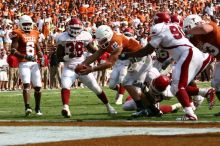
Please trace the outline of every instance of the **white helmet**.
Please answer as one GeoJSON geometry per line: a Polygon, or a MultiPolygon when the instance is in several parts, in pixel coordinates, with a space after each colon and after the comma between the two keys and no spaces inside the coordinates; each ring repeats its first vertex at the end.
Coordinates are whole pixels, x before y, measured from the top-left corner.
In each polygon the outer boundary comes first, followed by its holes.
{"type": "Polygon", "coordinates": [[[185,31],[189,30],[193,28],[202,22],[202,18],[198,15],[193,14],[188,16],[184,19],[183,24],[183,30],[185,31]]]}
{"type": "Polygon", "coordinates": [[[19,25],[22,30],[26,32],[28,32],[32,30],[33,28],[33,22],[31,17],[27,15],[24,15],[20,17],[19,20],[19,25]]]}
{"type": "Polygon", "coordinates": [[[113,36],[113,32],[111,28],[109,26],[105,25],[102,25],[98,27],[95,33],[96,38],[98,42],[99,47],[102,49],[106,49],[110,44],[110,42],[113,36]]]}

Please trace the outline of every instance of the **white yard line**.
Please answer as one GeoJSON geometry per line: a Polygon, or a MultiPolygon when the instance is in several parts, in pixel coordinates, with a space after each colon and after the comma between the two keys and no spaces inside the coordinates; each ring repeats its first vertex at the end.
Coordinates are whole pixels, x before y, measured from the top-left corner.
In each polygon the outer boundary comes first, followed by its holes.
{"type": "Polygon", "coordinates": [[[130,135],[173,135],[186,134],[190,134],[209,133],[220,132],[220,128],[184,128],[160,128],[138,127],[92,127],[84,126],[82,127],[76,126],[24,126],[0,126],[0,145],[13,145],[33,143],[50,142],[60,141],[67,140],[71,140],[86,139],[117,136],[130,135]]]}

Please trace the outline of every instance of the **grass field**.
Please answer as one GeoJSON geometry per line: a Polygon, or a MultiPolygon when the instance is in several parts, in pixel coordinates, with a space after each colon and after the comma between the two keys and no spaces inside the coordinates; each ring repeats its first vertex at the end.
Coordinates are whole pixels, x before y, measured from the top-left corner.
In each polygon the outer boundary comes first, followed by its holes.
{"type": "MultiPolygon", "coordinates": [[[[105,106],[101,102],[96,96],[96,95],[87,88],[79,89],[72,89],[71,92],[70,108],[72,115],[71,119],[66,119],[61,116],[62,103],[60,96],[60,90],[42,90],[42,104],[41,108],[44,115],[40,117],[37,116],[33,113],[31,116],[27,117],[24,116],[24,107],[22,95],[22,90],[16,91],[4,92],[0,92],[0,120],[41,120],[56,121],[77,120],[81,121],[86,120],[131,120],[130,115],[134,112],[123,111],[121,105],[114,105],[114,99],[117,92],[113,91],[106,87],[103,88],[106,93],[112,106],[115,107],[118,112],[117,116],[108,116],[105,106]]],[[[214,108],[212,110],[208,110],[207,102],[205,100],[202,105],[196,112],[200,121],[220,121],[220,117],[214,117],[213,114],[220,111],[220,103],[216,98],[216,103],[214,108]]],[[[180,116],[184,113],[181,110],[176,113],[164,115],[160,118],[139,118],[136,120],[159,121],[175,121],[176,117],[180,116]]],[[[177,102],[177,99],[175,97],[168,101],[164,101],[160,104],[172,104],[177,102]]],[[[31,92],[31,106],[34,110],[34,104],[33,89],[31,92]]],[[[210,83],[200,83],[199,86],[205,87],[210,85],[210,83]]]]}

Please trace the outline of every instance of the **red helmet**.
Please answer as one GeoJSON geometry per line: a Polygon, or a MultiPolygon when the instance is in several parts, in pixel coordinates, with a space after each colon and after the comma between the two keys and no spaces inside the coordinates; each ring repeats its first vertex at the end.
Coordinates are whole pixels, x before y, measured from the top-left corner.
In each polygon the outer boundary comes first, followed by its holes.
{"type": "Polygon", "coordinates": [[[165,91],[165,90],[170,83],[170,81],[169,77],[168,77],[164,75],[160,75],[160,76],[152,80],[150,87],[155,92],[161,92],[165,91]]]}
{"type": "Polygon", "coordinates": [[[174,23],[178,23],[180,27],[183,27],[183,20],[181,16],[179,15],[172,15],[171,18],[171,22],[174,23]]]}
{"type": "Polygon", "coordinates": [[[125,28],[123,32],[125,36],[129,37],[133,37],[134,35],[134,30],[132,28],[128,27],[126,28],[125,28]]]}
{"type": "Polygon", "coordinates": [[[76,36],[80,34],[83,29],[83,25],[81,21],[79,21],[81,20],[77,18],[73,18],[69,21],[68,26],[68,32],[70,36],[76,36]]]}
{"type": "Polygon", "coordinates": [[[170,15],[168,13],[164,12],[159,12],[158,14],[157,12],[153,18],[154,25],[155,24],[165,22],[165,23],[169,23],[170,21],[170,15]]]}

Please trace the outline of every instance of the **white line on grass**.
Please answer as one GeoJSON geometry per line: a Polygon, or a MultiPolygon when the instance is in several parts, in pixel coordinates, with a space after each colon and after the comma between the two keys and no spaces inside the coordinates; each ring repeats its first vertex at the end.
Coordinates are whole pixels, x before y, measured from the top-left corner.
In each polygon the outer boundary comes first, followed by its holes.
{"type": "Polygon", "coordinates": [[[132,135],[171,135],[190,134],[209,133],[220,132],[220,128],[184,128],[160,128],[138,127],[91,127],[85,126],[83,127],[75,126],[23,126],[0,126],[0,145],[14,145],[32,143],[51,142],[69,140],[86,139],[117,136],[132,135]]]}

